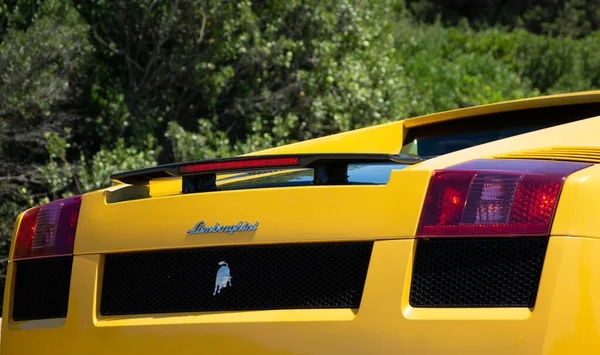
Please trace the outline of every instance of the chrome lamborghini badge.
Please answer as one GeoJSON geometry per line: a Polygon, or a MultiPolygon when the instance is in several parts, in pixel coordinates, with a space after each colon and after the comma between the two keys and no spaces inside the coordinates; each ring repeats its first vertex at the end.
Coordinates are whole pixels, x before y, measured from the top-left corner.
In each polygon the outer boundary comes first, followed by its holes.
{"type": "Polygon", "coordinates": [[[220,293],[221,289],[227,287],[227,285],[232,286],[231,280],[232,278],[230,274],[230,270],[227,263],[224,261],[222,261],[217,264],[221,266],[218,270],[216,276],[215,287],[213,295],[220,293]]]}
{"type": "Polygon", "coordinates": [[[253,224],[249,222],[240,222],[235,225],[221,225],[219,221],[213,226],[207,226],[205,222],[201,221],[196,224],[192,229],[187,231],[188,235],[198,234],[213,233],[224,233],[231,234],[235,232],[246,231],[256,231],[258,227],[259,222],[257,221],[253,224]]]}

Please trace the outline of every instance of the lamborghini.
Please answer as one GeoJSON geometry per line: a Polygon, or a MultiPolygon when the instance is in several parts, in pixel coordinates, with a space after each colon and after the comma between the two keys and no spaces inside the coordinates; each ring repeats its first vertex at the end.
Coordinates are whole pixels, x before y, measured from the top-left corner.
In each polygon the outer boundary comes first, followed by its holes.
{"type": "Polygon", "coordinates": [[[23,211],[16,219],[7,271],[2,320],[1,354],[115,354],[599,354],[600,346],[600,90],[532,98],[447,111],[351,131],[230,158],[183,162],[115,173],[108,188],[58,200],[23,211]]]}

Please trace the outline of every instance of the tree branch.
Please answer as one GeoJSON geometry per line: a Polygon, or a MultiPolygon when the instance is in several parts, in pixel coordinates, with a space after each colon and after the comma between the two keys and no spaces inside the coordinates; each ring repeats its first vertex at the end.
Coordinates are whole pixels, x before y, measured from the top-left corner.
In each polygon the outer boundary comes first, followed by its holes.
{"type": "Polygon", "coordinates": [[[202,12],[201,10],[202,18],[202,22],[200,31],[200,35],[196,42],[197,45],[201,44],[203,41],[205,36],[205,32],[207,20],[207,17],[203,10],[202,12]]]}
{"type": "Polygon", "coordinates": [[[124,56],[124,57],[128,63],[133,65],[141,71],[144,71],[143,67],[137,62],[130,57],[129,54],[126,53],[121,50],[114,48],[107,42],[100,37],[95,28],[92,28],[92,32],[94,36],[95,39],[97,40],[113,53],[117,55],[124,56]]]}

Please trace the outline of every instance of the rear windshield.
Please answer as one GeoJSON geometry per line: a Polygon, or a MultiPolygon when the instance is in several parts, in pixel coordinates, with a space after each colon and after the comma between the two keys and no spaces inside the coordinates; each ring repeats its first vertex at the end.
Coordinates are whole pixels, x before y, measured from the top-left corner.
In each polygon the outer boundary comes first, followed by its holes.
{"type": "Polygon", "coordinates": [[[418,155],[422,157],[430,157],[437,156],[498,140],[525,133],[544,128],[544,126],[536,126],[532,127],[528,127],[508,128],[496,130],[486,130],[478,132],[460,133],[449,134],[444,136],[422,137],[404,146],[402,153],[418,155]]]}
{"type": "Polygon", "coordinates": [[[484,115],[449,121],[413,128],[409,130],[400,153],[417,155],[424,158],[442,155],[467,148],[529,132],[600,115],[600,104],[595,102],[590,104],[568,105],[556,107],[549,107],[484,115]]]}
{"type": "MultiPolygon", "coordinates": [[[[288,169],[281,170],[247,173],[224,177],[217,180],[217,185],[220,190],[240,189],[264,187],[291,186],[309,186],[313,184],[314,169],[288,169]],[[239,178],[247,178],[240,181],[239,178]]],[[[361,185],[370,184],[387,184],[390,177],[391,171],[404,169],[408,165],[391,162],[386,162],[382,163],[348,164],[348,183],[361,185]]]]}

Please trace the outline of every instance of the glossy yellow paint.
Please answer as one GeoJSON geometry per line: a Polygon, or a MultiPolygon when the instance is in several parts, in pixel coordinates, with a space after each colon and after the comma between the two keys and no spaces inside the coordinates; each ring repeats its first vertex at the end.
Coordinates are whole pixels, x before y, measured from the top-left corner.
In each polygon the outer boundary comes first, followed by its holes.
{"type": "MultiPolygon", "coordinates": [[[[174,314],[140,317],[99,317],[98,312],[99,281],[101,273],[102,255],[83,255],[75,257],[68,317],[64,320],[46,321],[10,322],[5,316],[3,325],[2,354],[157,354],[161,353],[204,354],[387,354],[395,353],[446,354],[597,354],[599,344],[600,280],[600,241],[596,239],[564,237],[553,237],[550,242],[535,310],[523,309],[413,309],[407,304],[414,240],[376,241],[360,310],[258,311],[203,314],[174,314]]],[[[15,272],[12,263],[8,275],[9,285],[15,272]]]]}
{"type": "Polygon", "coordinates": [[[572,174],[566,181],[559,202],[552,229],[553,234],[573,235],[585,237],[596,238],[600,237],[600,219],[598,214],[600,210],[600,165],[595,165],[592,167],[572,174]]]}
{"type": "Polygon", "coordinates": [[[366,186],[331,186],[253,189],[167,196],[110,204],[105,204],[105,196],[102,191],[86,194],[83,199],[78,225],[75,248],[76,254],[88,254],[135,250],[161,249],[236,244],[300,242],[342,240],[366,240],[400,238],[412,238],[415,232],[423,198],[429,181],[429,173],[424,171],[393,171],[388,185],[366,186]],[[186,231],[192,229],[201,219],[207,223],[236,224],[242,219],[253,223],[259,220],[260,226],[256,232],[226,234],[187,235],[186,231]],[[355,201],[361,201],[360,205],[356,206],[355,201]],[[402,223],[389,223],[395,220],[402,223]],[[410,190],[405,186],[414,186],[410,190]]]}
{"type": "MultiPolygon", "coordinates": [[[[553,225],[535,309],[522,308],[484,309],[435,309],[413,308],[408,304],[417,222],[432,171],[475,158],[491,158],[512,152],[554,147],[599,148],[600,117],[510,138],[445,155],[393,173],[387,186],[336,186],[269,188],[180,195],[180,179],[159,179],[144,187],[119,185],[84,195],[77,233],[68,314],[65,319],[16,322],[11,320],[16,263],[9,262],[6,285],[0,354],[145,354],[396,354],[597,354],[600,348],[600,219],[596,216],[600,199],[600,166],[593,166],[573,174],[566,180],[553,225]],[[285,243],[335,240],[371,240],[375,242],[360,309],[314,310],[287,310],[173,314],[108,317],[99,315],[99,302],[104,254],[124,251],[166,249],[224,245],[285,243]],[[254,232],[217,235],[188,236],[186,232],[200,220],[225,224],[260,220],[260,228],[254,232]]],[[[261,154],[303,152],[366,152],[397,153],[408,128],[477,114],[571,103],[600,101],[600,91],[519,101],[453,111],[345,133],[256,153],[261,154]]]]}

